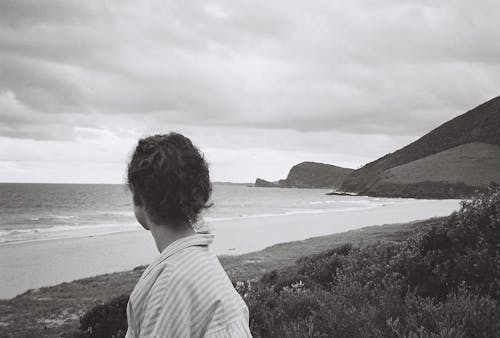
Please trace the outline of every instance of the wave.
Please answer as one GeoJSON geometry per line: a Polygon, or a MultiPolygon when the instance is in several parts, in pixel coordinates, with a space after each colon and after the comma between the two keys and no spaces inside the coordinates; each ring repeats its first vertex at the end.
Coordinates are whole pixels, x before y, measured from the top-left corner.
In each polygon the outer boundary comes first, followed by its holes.
{"type": "Polygon", "coordinates": [[[110,233],[131,231],[136,230],[141,228],[138,224],[134,223],[126,224],[100,224],[76,225],[60,225],[49,227],[38,228],[20,229],[0,230],[0,245],[10,243],[52,239],[69,238],[87,236],[101,235],[110,233]]]}
{"type": "Polygon", "coordinates": [[[57,220],[66,220],[73,219],[76,217],[73,215],[47,215],[45,216],[31,217],[27,217],[28,220],[33,221],[38,221],[57,220]]]}
{"type": "Polygon", "coordinates": [[[362,207],[357,206],[355,207],[318,209],[320,208],[309,209],[295,210],[291,210],[280,212],[271,213],[249,214],[241,214],[237,216],[219,217],[203,217],[203,220],[208,223],[220,221],[226,221],[242,219],[262,218],[273,217],[278,217],[295,215],[306,214],[320,214],[340,212],[358,211],[371,209],[383,206],[390,205],[388,204],[374,204],[370,205],[366,205],[362,207]]]}
{"type": "MultiPolygon", "coordinates": [[[[295,191],[284,191],[264,190],[255,195],[256,190],[238,190],[236,194],[220,195],[214,200],[216,207],[210,210],[204,215],[202,223],[209,223],[245,219],[250,219],[312,214],[336,213],[366,210],[406,202],[399,199],[356,197],[348,196],[325,198],[316,191],[305,190],[295,191]]],[[[0,244],[52,239],[99,235],[110,233],[129,231],[142,228],[136,223],[133,211],[129,208],[123,209],[116,207],[124,203],[111,203],[106,211],[104,204],[93,210],[87,206],[82,210],[77,203],[65,209],[57,208],[47,209],[45,214],[38,214],[30,208],[14,212],[10,210],[8,216],[0,220],[0,244]]],[[[229,192],[236,192],[231,188],[229,192]]]]}

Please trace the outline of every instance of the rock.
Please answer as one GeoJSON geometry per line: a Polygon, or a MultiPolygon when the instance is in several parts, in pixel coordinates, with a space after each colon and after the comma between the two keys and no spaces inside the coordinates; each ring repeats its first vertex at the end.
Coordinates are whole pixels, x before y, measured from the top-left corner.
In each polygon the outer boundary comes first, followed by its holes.
{"type": "Polygon", "coordinates": [[[278,182],[271,182],[258,178],[255,183],[255,187],[270,187],[293,188],[339,188],[343,181],[354,169],[344,168],[332,165],[314,162],[303,162],[292,167],[286,179],[279,180],[278,182]]]}
{"type": "Polygon", "coordinates": [[[357,194],[353,193],[345,192],[341,192],[333,191],[335,192],[331,192],[324,194],[326,195],[343,196],[357,196],[357,194]]]}
{"type": "Polygon", "coordinates": [[[270,182],[259,178],[257,178],[254,185],[256,187],[267,187],[265,188],[274,187],[280,187],[278,183],[274,182],[270,182]]]}
{"type": "Polygon", "coordinates": [[[353,169],[339,167],[334,165],[314,162],[303,162],[292,167],[286,179],[280,181],[280,186],[284,187],[303,188],[336,188],[340,187],[343,181],[353,170],[353,169]]]}

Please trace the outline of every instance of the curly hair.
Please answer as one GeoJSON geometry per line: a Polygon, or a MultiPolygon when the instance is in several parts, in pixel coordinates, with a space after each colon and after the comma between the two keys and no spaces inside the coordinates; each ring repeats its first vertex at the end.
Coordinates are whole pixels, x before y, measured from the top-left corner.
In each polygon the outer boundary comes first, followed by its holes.
{"type": "Polygon", "coordinates": [[[209,207],[208,201],[212,191],[207,163],[197,147],[186,137],[180,134],[172,132],[165,135],[154,135],[139,140],[128,166],[128,186],[132,192],[135,205],[144,207],[146,211],[153,221],[159,224],[172,221],[181,222],[196,223],[202,210],[209,207]]]}

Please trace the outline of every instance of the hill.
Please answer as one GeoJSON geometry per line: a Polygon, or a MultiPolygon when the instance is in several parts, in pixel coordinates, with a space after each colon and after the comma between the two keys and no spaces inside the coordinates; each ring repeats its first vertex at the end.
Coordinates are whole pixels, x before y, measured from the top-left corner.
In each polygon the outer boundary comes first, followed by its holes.
{"type": "MultiPolygon", "coordinates": [[[[344,181],[342,185],[341,190],[365,194],[374,193],[378,195],[383,195],[383,191],[377,191],[375,187],[386,170],[398,167],[426,157],[461,145],[478,142],[494,145],[500,145],[500,97],[496,97],[461,115],[445,123],[414,142],[400,149],[366,165],[350,174],[344,181]]],[[[420,178],[427,180],[424,176],[420,178]]],[[[427,172],[430,174],[432,170],[427,172]]]]}
{"type": "Polygon", "coordinates": [[[258,178],[255,183],[255,187],[271,187],[294,188],[337,188],[341,186],[343,181],[349,174],[353,172],[353,169],[338,167],[338,166],[314,162],[303,162],[292,167],[286,179],[275,182],[269,182],[258,178]]]}
{"type": "Polygon", "coordinates": [[[369,195],[396,197],[441,198],[461,198],[471,196],[475,190],[485,190],[491,182],[500,182],[500,146],[476,142],[455,147],[385,171],[380,175],[378,180],[365,192],[369,195]]]}

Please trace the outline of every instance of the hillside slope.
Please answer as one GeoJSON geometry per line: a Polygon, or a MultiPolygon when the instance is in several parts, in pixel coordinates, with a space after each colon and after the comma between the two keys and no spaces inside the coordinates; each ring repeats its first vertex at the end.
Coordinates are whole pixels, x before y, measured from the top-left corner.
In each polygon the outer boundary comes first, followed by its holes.
{"type": "Polygon", "coordinates": [[[377,181],[364,192],[369,195],[393,197],[447,198],[467,197],[472,195],[477,189],[485,189],[492,182],[500,183],[500,146],[477,142],[474,142],[452,148],[403,165],[386,170],[379,177],[377,181]]]}
{"type": "Polygon", "coordinates": [[[497,145],[500,145],[500,97],[496,97],[461,115],[445,123],[404,148],[400,149],[366,165],[362,168],[355,171],[344,180],[341,190],[362,193],[369,191],[379,178],[379,175],[388,169],[403,165],[430,155],[438,153],[454,147],[473,142],[479,142],[497,145]]]}
{"type": "Polygon", "coordinates": [[[255,183],[255,187],[270,187],[293,188],[339,188],[346,177],[353,172],[353,169],[338,167],[338,166],[314,162],[303,162],[292,167],[286,179],[280,181],[276,183],[263,180],[258,178],[255,183]]]}

